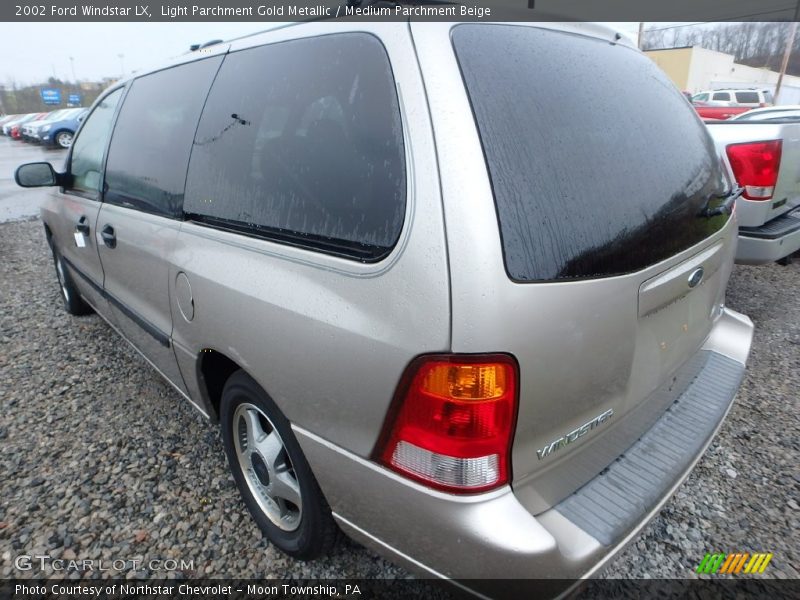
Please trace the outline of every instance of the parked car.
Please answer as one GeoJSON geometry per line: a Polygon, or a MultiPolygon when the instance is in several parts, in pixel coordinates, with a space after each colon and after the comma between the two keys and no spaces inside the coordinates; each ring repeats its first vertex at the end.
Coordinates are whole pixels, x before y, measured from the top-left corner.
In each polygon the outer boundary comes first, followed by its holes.
{"type": "Polygon", "coordinates": [[[18,118],[10,120],[3,125],[2,129],[3,135],[7,136],[12,137],[12,130],[16,127],[25,123],[42,113],[28,113],[23,115],[19,115],[18,118]]]}
{"type": "Polygon", "coordinates": [[[788,262],[791,255],[800,249],[800,123],[797,118],[771,119],[768,111],[764,120],[740,118],[706,124],[718,149],[731,170],[734,178],[744,189],[743,195],[737,202],[736,207],[739,224],[739,240],[736,261],[743,264],[764,264],[776,261],[788,262]]]}
{"type": "Polygon", "coordinates": [[[492,578],[572,578],[593,574],[655,515],[711,442],[738,389],[751,343],[752,322],[723,304],[736,243],[732,184],[702,123],[657,65],[610,29],[582,24],[386,23],[316,21],[210,46],[116,85],[103,94],[79,128],[61,173],[45,162],[22,165],[14,177],[23,187],[56,186],[42,207],[42,218],[66,311],[76,315],[97,310],[205,416],[219,423],[230,466],[247,508],[273,545],[304,560],[331,549],[339,528],[371,548],[427,576],[466,579],[465,586],[492,595],[492,578]]]}
{"type": "Polygon", "coordinates": [[[692,99],[693,102],[705,102],[712,106],[764,107],[773,105],[773,99],[771,91],[767,89],[748,88],[750,89],[728,89],[710,90],[702,91],[694,95],[692,99]]]}
{"type": "Polygon", "coordinates": [[[27,124],[32,123],[43,120],[47,115],[48,113],[41,112],[43,113],[36,113],[32,118],[25,121],[16,124],[11,128],[10,135],[13,139],[18,140],[22,140],[22,128],[27,124]]]}
{"type": "Polygon", "coordinates": [[[41,119],[34,119],[27,122],[20,127],[20,138],[24,141],[30,142],[34,141],[33,132],[40,127],[54,119],[59,118],[67,109],[58,109],[45,114],[41,119]]]}
{"type": "Polygon", "coordinates": [[[13,120],[15,120],[21,117],[23,115],[16,114],[14,115],[6,115],[1,118],[0,119],[0,131],[3,126],[7,123],[13,120]]]}
{"type": "Polygon", "coordinates": [[[61,148],[69,148],[71,144],[75,132],[88,111],[84,108],[73,108],[67,110],[56,118],[46,122],[39,126],[33,133],[33,137],[35,141],[50,145],[57,146],[61,148]]]}
{"type": "Polygon", "coordinates": [[[706,119],[726,120],[749,111],[748,107],[721,106],[711,105],[701,102],[693,101],[692,104],[700,117],[706,119]]]}
{"type": "Polygon", "coordinates": [[[776,106],[751,110],[733,117],[732,120],[739,121],[800,121],[800,105],[786,105],[782,106],[776,106]]]}
{"type": "Polygon", "coordinates": [[[15,121],[19,120],[26,115],[20,114],[15,115],[9,115],[3,118],[2,123],[0,123],[0,134],[4,135],[8,135],[8,126],[15,121]]]}

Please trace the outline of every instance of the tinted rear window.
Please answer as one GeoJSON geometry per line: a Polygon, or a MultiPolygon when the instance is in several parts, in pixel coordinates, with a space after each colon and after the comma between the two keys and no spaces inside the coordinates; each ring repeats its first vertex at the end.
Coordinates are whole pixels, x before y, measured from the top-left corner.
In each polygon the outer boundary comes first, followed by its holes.
{"type": "Polygon", "coordinates": [[[736,92],[735,94],[737,102],[742,103],[760,103],[758,92],[736,92]]]}
{"type": "Polygon", "coordinates": [[[388,56],[379,39],[365,33],[347,33],[283,42],[233,53],[226,57],[205,106],[194,143],[187,183],[185,209],[189,217],[206,223],[361,260],[375,260],[387,254],[399,237],[405,214],[406,182],[403,140],[399,106],[388,56]]]}
{"type": "Polygon", "coordinates": [[[629,48],[586,37],[521,26],[465,24],[453,28],[453,41],[480,132],[497,206],[507,272],[514,281],[530,281],[611,276],[641,269],[686,249],[723,227],[728,217],[698,217],[710,196],[724,193],[726,184],[712,141],[691,107],[653,61],[629,48]]]}

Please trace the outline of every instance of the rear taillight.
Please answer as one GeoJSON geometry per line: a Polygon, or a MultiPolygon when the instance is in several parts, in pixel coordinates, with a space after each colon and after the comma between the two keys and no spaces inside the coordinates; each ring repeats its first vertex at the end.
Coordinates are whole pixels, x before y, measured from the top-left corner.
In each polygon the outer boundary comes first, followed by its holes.
{"type": "Polygon", "coordinates": [[[742,143],[728,145],[726,149],[729,160],[737,182],[744,187],[743,197],[750,200],[768,200],[772,198],[778,175],[782,149],[782,140],[777,140],[767,141],[742,143]]]}
{"type": "Polygon", "coordinates": [[[398,388],[397,395],[376,451],[377,458],[388,467],[406,476],[436,488],[452,492],[473,493],[501,486],[510,480],[510,453],[517,410],[517,364],[510,356],[498,354],[487,355],[433,355],[420,357],[410,364],[398,388]]]}

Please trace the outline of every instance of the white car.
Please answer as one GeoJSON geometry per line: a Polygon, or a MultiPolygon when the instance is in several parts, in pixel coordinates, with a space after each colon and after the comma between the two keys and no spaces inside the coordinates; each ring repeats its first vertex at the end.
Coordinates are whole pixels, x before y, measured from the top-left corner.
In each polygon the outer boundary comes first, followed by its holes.
{"type": "Polygon", "coordinates": [[[764,89],[759,89],[751,88],[749,89],[726,89],[702,91],[696,94],[692,98],[692,102],[703,102],[713,106],[744,106],[761,107],[770,106],[774,103],[771,91],[764,89]]]}
{"type": "Polygon", "coordinates": [[[734,121],[768,121],[787,120],[800,121],[800,105],[786,105],[782,106],[777,106],[755,109],[739,114],[729,120],[734,121]]]}

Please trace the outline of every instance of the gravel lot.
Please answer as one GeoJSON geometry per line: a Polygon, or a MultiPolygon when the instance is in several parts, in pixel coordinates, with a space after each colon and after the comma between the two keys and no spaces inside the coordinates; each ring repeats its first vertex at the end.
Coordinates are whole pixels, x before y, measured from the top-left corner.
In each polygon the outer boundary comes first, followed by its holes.
{"type": "MultiPolygon", "coordinates": [[[[409,574],[352,542],[344,541],[331,557],[311,563],[295,562],[269,546],[248,516],[229,474],[218,434],[97,316],[70,318],[62,308],[40,221],[0,224],[0,448],[0,578],[37,575],[37,571],[18,572],[12,563],[17,555],[43,553],[62,558],[120,559],[184,559],[195,563],[183,576],[244,577],[401,578],[409,574]]],[[[729,305],[751,316],[758,329],[748,373],[736,403],[717,440],[687,482],[637,540],[605,572],[606,577],[689,577],[706,551],[767,551],[775,554],[765,576],[798,578],[799,548],[798,396],[800,381],[800,261],[788,267],[736,267],[729,289],[729,305]]],[[[149,571],[122,571],[127,578],[152,576],[149,571]]],[[[121,576],[112,570],[103,576],[121,576]]]]}

